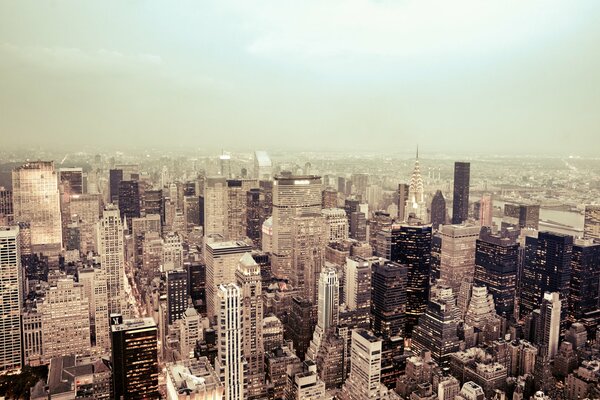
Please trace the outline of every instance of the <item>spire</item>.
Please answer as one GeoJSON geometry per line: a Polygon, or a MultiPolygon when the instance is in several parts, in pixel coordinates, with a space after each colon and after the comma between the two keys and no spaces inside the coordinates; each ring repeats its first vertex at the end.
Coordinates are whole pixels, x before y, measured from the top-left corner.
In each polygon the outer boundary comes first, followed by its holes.
{"type": "Polygon", "coordinates": [[[419,157],[418,145],[417,143],[416,157],[417,161],[419,157]]]}

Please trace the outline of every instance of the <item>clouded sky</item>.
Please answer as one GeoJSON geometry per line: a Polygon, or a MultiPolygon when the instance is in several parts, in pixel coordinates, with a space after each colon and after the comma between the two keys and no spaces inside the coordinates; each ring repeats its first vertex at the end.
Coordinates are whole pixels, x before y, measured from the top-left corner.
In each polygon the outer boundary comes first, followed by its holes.
{"type": "Polygon", "coordinates": [[[71,150],[83,147],[129,148],[133,146],[157,146],[238,150],[268,149],[369,151],[414,149],[418,142],[422,152],[573,153],[598,156],[600,145],[600,4],[597,0],[567,1],[480,1],[381,0],[297,1],[16,1],[0,0],[0,144],[12,147],[39,145],[71,150]]]}

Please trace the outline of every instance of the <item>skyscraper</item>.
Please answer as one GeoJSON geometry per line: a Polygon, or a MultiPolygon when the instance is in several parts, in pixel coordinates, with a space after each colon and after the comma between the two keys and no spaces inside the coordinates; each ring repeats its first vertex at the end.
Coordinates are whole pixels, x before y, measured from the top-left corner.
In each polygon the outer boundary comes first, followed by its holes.
{"type": "Polygon", "coordinates": [[[124,292],[125,288],[125,273],[124,269],[125,265],[123,233],[123,227],[118,208],[112,205],[108,205],[104,210],[102,216],[97,225],[97,239],[98,251],[100,255],[101,268],[106,272],[108,293],[108,306],[109,314],[117,313],[122,315],[125,302],[124,292]]]}
{"type": "Polygon", "coordinates": [[[314,332],[313,337],[306,355],[307,359],[315,360],[325,336],[328,334],[329,330],[334,328],[338,325],[339,319],[339,281],[335,269],[331,268],[324,268],[319,275],[318,288],[317,319],[317,324],[314,332]]]}
{"type": "Polygon", "coordinates": [[[258,188],[254,188],[247,191],[246,196],[246,207],[247,211],[246,218],[246,236],[252,240],[255,248],[261,248],[261,230],[263,221],[261,219],[261,190],[258,188]]]}
{"type": "Polygon", "coordinates": [[[287,330],[293,342],[293,347],[299,358],[304,359],[310,344],[316,319],[314,307],[312,303],[308,300],[298,296],[294,296],[291,300],[291,309],[288,321],[287,330]]]}
{"type": "Polygon", "coordinates": [[[352,311],[357,310],[363,310],[366,314],[370,314],[371,298],[371,270],[373,263],[378,262],[378,258],[373,257],[369,258],[365,258],[357,256],[353,256],[346,259],[344,275],[345,282],[344,286],[345,296],[345,302],[347,309],[352,311]]]}
{"type": "Polygon", "coordinates": [[[540,206],[537,204],[510,204],[506,203],[504,207],[504,216],[502,222],[502,227],[528,228],[537,230],[539,225],[539,214],[540,206]]]}
{"type": "Polygon", "coordinates": [[[441,246],[440,269],[440,278],[445,280],[455,293],[458,293],[461,285],[468,277],[473,277],[475,266],[475,259],[476,241],[479,236],[480,228],[478,225],[444,225],[440,230],[442,241],[441,246]]]}
{"type": "Polygon", "coordinates": [[[585,209],[584,226],[584,238],[589,239],[600,240],[600,205],[586,205],[585,209]]]}
{"type": "Polygon", "coordinates": [[[134,180],[122,180],[119,185],[119,200],[118,204],[120,212],[121,218],[123,221],[127,220],[127,226],[130,226],[132,218],[139,218],[141,215],[141,206],[139,182],[134,180]]]}
{"type": "Polygon", "coordinates": [[[111,169],[109,172],[109,202],[117,205],[119,198],[119,189],[120,183],[123,179],[123,169],[111,169]]]}
{"type": "Polygon", "coordinates": [[[90,331],[92,339],[92,343],[99,352],[108,354],[110,351],[110,336],[107,289],[106,273],[102,269],[91,267],[78,270],[78,282],[82,284],[84,288],[84,295],[88,298],[89,306],[90,331]]]}
{"type": "Polygon", "coordinates": [[[322,188],[321,177],[312,175],[296,176],[287,173],[276,176],[273,185],[273,211],[272,266],[274,274],[280,277],[292,277],[291,266],[292,238],[293,218],[303,213],[321,213],[321,192],[322,188]]]}
{"type": "Polygon", "coordinates": [[[568,301],[568,296],[570,283],[573,246],[573,238],[567,235],[548,232],[540,232],[538,238],[526,237],[525,260],[521,279],[520,298],[520,318],[524,317],[539,307],[545,292],[555,292],[559,293],[562,304],[561,324],[566,323],[569,306],[568,301]]]}
{"type": "Polygon", "coordinates": [[[57,175],[54,166],[54,162],[37,161],[28,163],[16,168],[12,172],[14,221],[29,223],[31,236],[31,247],[33,252],[42,252],[55,255],[60,252],[62,245],[62,235],[61,216],[57,175]]]}
{"type": "Polygon", "coordinates": [[[246,237],[247,209],[247,192],[253,188],[258,188],[258,181],[254,179],[229,179],[227,182],[227,195],[226,214],[227,228],[226,237],[232,240],[241,240],[246,237]]]}
{"type": "Polygon", "coordinates": [[[398,221],[402,222],[407,220],[406,210],[408,199],[409,185],[402,183],[398,185],[397,193],[398,199],[398,221]]]}
{"type": "Polygon", "coordinates": [[[188,306],[188,300],[189,296],[188,289],[188,276],[187,271],[180,269],[182,270],[171,270],[166,273],[167,299],[167,315],[168,323],[172,324],[177,320],[181,319],[188,306]]]}
{"type": "Polygon", "coordinates": [[[83,173],[82,168],[63,168],[65,167],[59,169],[59,182],[63,185],[70,195],[84,194],[83,187],[83,173]],[[68,188],[65,187],[68,185],[68,188]]]}
{"type": "Polygon", "coordinates": [[[243,357],[243,314],[241,302],[241,292],[239,287],[235,283],[230,283],[225,285],[219,285],[217,289],[218,309],[217,327],[218,341],[218,354],[215,364],[215,369],[220,376],[225,388],[224,400],[244,400],[245,396],[244,389],[244,383],[245,379],[244,372],[246,360],[243,357]]]}
{"type": "Polygon", "coordinates": [[[272,176],[272,163],[270,157],[266,151],[255,151],[254,164],[254,178],[261,180],[270,180],[272,176]]]}
{"type": "Polygon", "coordinates": [[[111,315],[112,373],[113,392],[112,399],[139,398],[145,398],[150,399],[159,398],[158,385],[159,368],[158,363],[158,355],[157,326],[152,318],[147,318],[123,320],[121,315],[111,315]]]}
{"type": "Polygon", "coordinates": [[[497,314],[509,320],[514,317],[515,300],[515,296],[517,281],[517,272],[519,261],[519,245],[515,239],[506,234],[493,235],[489,230],[482,230],[480,237],[476,242],[475,268],[474,281],[474,285],[486,286],[493,297],[497,314]]]}
{"type": "Polygon", "coordinates": [[[480,202],[479,216],[480,225],[491,228],[493,224],[493,199],[492,194],[487,193],[482,195],[480,202]]]}
{"type": "Polygon", "coordinates": [[[263,326],[263,305],[261,288],[262,288],[260,267],[249,253],[245,253],[239,262],[236,274],[236,280],[241,293],[241,303],[243,344],[242,351],[243,356],[247,364],[246,380],[247,384],[247,397],[260,396],[265,390],[264,361],[263,326]]]}
{"type": "Polygon", "coordinates": [[[560,332],[561,304],[559,293],[555,292],[545,292],[542,299],[540,309],[540,326],[536,331],[537,343],[540,349],[540,354],[542,358],[553,359],[558,351],[559,337],[560,332]]]}
{"type": "Polygon", "coordinates": [[[427,208],[425,203],[423,182],[420,171],[418,155],[418,149],[417,151],[414,168],[409,185],[408,197],[405,214],[405,219],[408,219],[412,215],[423,223],[427,223],[427,208]]]}
{"type": "Polygon", "coordinates": [[[301,290],[302,296],[308,299],[314,304],[317,299],[317,282],[321,271],[325,262],[325,248],[327,244],[327,228],[324,217],[319,213],[304,213],[300,215],[292,218],[292,249],[291,253],[292,269],[290,280],[295,287],[301,290]]]}
{"type": "Polygon", "coordinates": [[[371,312],[373,317],[372,326],[375,333],[387,338],[398,336],[405,337],[406,303],[407,267],[398,263],[390,261],[385,261],[374,265],[372,272],[371,312]]]}
{"type": "Polygon", "coordinates": [[[431,222],[433,229],[437,230],[440,225],[446,224],[446,202],[442,193],[441,190],[437,190],[432,200],[431,207],[431,222]]]}
{"type": "Polygon", "coordinates": [[[469,196],[470,174],[470,162],[455,162],[454,171],[453,211],[452,224],[460,224],[468,219],[469,196]]]}
{"type": "Polygon", "coordinates": [[[209,236],[214,234],[218,234],[227,239],[227,230],[228,226],[227,217],[227,206],[228,202],[227,193],[227,183],[226,178],[222,176],[216,177],[207,177],[204,183],[204,235],[209,236]]]}
{"type": "Polygon", "coordinates": [[[597,310],[600,303],[599,293],[600,279],[600,244],[595,244],[590,240],[586,240],[576,239],[573,248],[571,267],[570,289],[569,296],[569,316],[572,321],[583,319],[586,314],[597,310]]]}
{"type": "Polygon", "coordinates": [[[20,317],[23,298],[23,283],[18,225],[10,227],[0,227],[0,352],[0,371],[9,371],[21,368],[21,324],[20,317]]]}
{"type": "Polygon", "coordinates": [[[338,208],[325,208],[322,210],[322,214],[325,220],[328,230],[326,234],[328,238],[328,242],[344,240],[348,239],[349,226],[348,225],[348,218],[344,209],[338,208]]]}

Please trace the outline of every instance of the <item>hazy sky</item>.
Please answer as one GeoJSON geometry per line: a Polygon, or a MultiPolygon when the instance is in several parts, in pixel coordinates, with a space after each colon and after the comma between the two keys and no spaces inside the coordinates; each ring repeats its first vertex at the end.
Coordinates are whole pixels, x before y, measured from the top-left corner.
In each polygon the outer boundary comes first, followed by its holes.
{"type": "Polygon", "coordinates": [[[600,147],[600,1],[526,1],[518,0],[486,1],[410,0],[384,1],[192,1],[0,1],[0,146],[46,146],[127,148],[134,145],[202,147],[231,150],[274,149],[321,150],[399,150],[420,146],[421,151],[534,152],[557,152],[599,155],[600,147]]]}

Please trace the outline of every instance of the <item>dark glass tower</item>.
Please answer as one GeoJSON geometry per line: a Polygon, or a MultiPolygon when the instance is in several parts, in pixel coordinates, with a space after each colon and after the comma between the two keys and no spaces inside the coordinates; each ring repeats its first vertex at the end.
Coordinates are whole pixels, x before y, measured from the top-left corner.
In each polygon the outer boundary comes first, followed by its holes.
{"type": "Polygon", "coordinates": [[[585,314],[594,311],[598,310],[599,304],[600,260],[600,244],[593,244],[589,242],[581,241],[576,241],[573,247],[573,252],[571,266],[571,274],[569,304],[570,309],[569,316],[572,321],[575,321],[584,318],[585,314]]]}
{"type": "Polygon", "coordinates": [[[419,225],[415,226],[407,225],[403,225],[398,229],[392,229],[391,260],[403,265],[407,266],[406,297],[406,326],[405,333],[407,337],[410,337],[413,327],[417,325],[419,317],[426,311],[429,294],[429,288],[431,265],[431,247],[432,229],[431,225],[419,225]]]}
{"type": "Polygon", "coordinates": [[[139,218],[141,214],[140,212],[141,207],[139,186],[139,182],[134,180],[128,181],[121,181],[119,187],[119,208],[122,221],[126,219],[129,226],[131,222],[131,218],[139,218]]]}
{"type": "Polygon", "coordinates": [[[184,270],[177,270],[173,271],[168,271],[166,275],[167,287],[167,311],[169,324],[173,324],[175,320],[181,319],[183,314],[188,306],[188,298],[189,294],[188,287],[188,273],[184,270]]]}
{"type": "Polygon", "coordinates": [[[437,232],[432,235],[431,250],[431,270],[430,274],[431,282],[434,283],[440,279],[441,250],[442,244],[442,238],[441,233],[437,232]]]}
{"type": "Polygon", "coordinates": [[[262,228],[261,215],[261,190],[257,188],[254,188],[247,191],[247,201],[246,208],[247,212],[246,219],[246,234],[252,241],[255,248],[261,248],[261,232],[262,228]]]}
{"type": "Polygon", "coordinates": [[[431,222],[433,229],[438,230],[439,226],[446,223],[446,202],[442,193],[440,190],[437,190],[432,200],[431,207],[431,222]]]}
{"type": "Polygon", "coordinates": [[[152,318],[135,319],[123,321],[121,316],[111,315],[111,325],[112,367],[113,399],[159,399],[158,380],[157,327],[152,318]]]}
{"type": "Polygon", "coordinates": [[[455,162],[454,171],[453,209],[452,224],[460,224],[468,219],[469,192],[470,178],[470,162],[455,162]]]}
{"type": "Polygon", "coordinates": [[[568,298],[571,276],[571,267],[573,247],[573,238],[569,235],[547,232],[540,232],[538,238],[526,237],[525,258],[521,280],[520,297],[520,317],[524,317],[540,306],[545,292],[559,292],[562,303],[561,323],[565,323],[569,308],[568,298]]]}
{"type": "Polygon", "coordinates": [[[186,266],[188,274],[188,291],[193,302],[194,306],[199,313],[205,316],[206,314],[206,266],[202,263],[194,262],[186,266]]]}
{"type": "Polygon", "coordinates": [[[406,290],[407,276],[407,267],[398,263],[390,261],[374,265],[372,271],[371,313],[373,317],[372,328],[375,333],[386,338],[398,336],[405,337],[405,331],[406,310],[407,296],[406,290]]]}
{"type": "Polygon", "coordinates": [[[145,190],[142,201],[144,211],[145,215],[152,214],[156,214],[161,216],[161,221],[164,225],[164,204],[163,197],[161,189],[153,189],[151,190],[145,190]]]}
{"type": "Polygon", "coordinates": [[[290,338],[293,342],[296,353],[300,359],[304,359],[307,350],[308,350],[314,329],[316,318],[315,319],[316,310],[315,309],[310,301],[294,295],[291,302],[291,311],[288,320],[288,330],[290,338]]]}
{"type": "Polygon", "coordinates": [[[476,244],[475,266],[474,285],[481,286],[486,286],[488,290],[493,296],[497,314],[510,321],[514,316],[515,297],[517,278],[517,274],[519,259],[519,246],[514,237],[510,237],[508,234],[494,235],[488,230],[483,230],[476,244]]]}
{"type": "Polygon", "coordinates": [[[109,194],[110,202],[116,204],[119,199],[119,190],[120,184],[123,179],[123,169],[111,169],[109,172],[109,194]]]}

